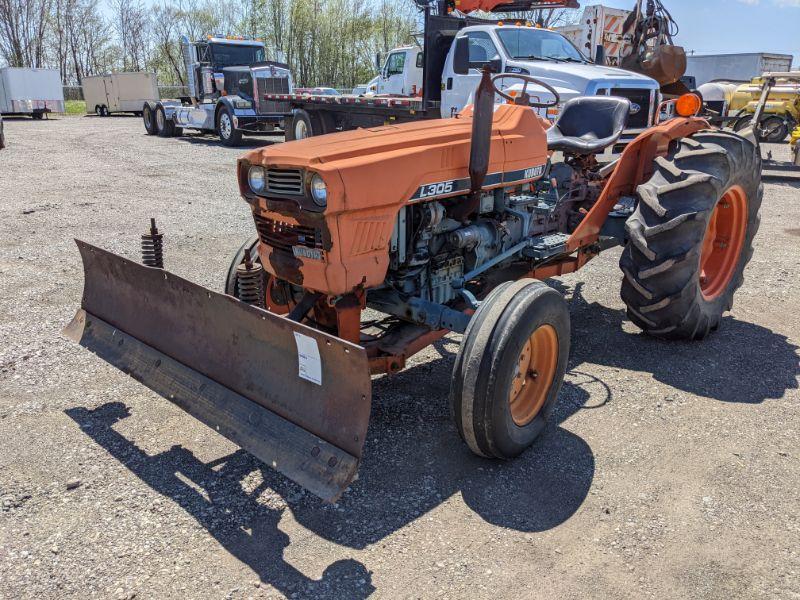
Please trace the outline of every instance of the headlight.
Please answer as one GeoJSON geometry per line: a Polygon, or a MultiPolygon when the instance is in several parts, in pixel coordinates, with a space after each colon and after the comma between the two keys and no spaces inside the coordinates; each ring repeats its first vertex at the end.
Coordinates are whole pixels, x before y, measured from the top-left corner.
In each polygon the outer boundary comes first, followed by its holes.
{"type": "Polygon", "coordinates": [[[251,166],[248,172],[248,182],[251,189],[254,193],[259,194],[264,192],[266,184],[266,176],[265,169],[260,166],[251,166]]]}
{"type": "Polygon", "coordinates": [[[236,100],[234,103],[235,108],[242,109],[248,109],[252,108],[252,104],[250,101],[244,100],[236,100]]]}
{"type": "Polygon", "coordinates": [[[312,177],[310,184],[310,191],[314,203],[321,207],[325,207],[327,203],[327,187],[324,181],[320,175],[315,173],[312,177]]]}

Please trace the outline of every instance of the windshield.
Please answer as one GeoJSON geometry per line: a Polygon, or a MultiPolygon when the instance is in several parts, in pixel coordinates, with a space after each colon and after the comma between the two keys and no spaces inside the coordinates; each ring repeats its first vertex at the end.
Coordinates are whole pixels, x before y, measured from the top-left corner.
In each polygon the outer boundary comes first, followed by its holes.
{"type": "Polygon", "coordinates": [[[577,49],[565,38],[561,35],[553,32],[540,29],[526,28],[497,28],[496,32],[508,55],[514,59],[532,59],[563,61],[587,62],[577,49]]]}
{"type": "Polygon", "coordinates": [[[265,61],[265,54],[263,46],[252,46],[214,43],[210,45],[213,63],[216,68],[221,68],[233,66],[246,66],[265,61]]]}

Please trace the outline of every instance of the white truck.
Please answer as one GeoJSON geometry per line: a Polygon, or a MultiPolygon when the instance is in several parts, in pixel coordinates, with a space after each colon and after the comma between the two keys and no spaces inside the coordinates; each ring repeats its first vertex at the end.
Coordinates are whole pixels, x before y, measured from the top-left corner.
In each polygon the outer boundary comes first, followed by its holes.
{"type": "Polygon", "coordinates": [[[113,113],[132,113],[140,115],[145,102],[157,102],[159,98],[156,73],[146,72],[119,72],[110,74],[83,77],[82,85],[83,94],[86,105],[87,113],[94,113],[100,116],[108,116],[113,113]]]}
{"type": "Polygon", "coordinates": [[[28,115],[35,119],[41,119],[44,114],[52,112],[61,113],[65,112],[63,89],[59,71],[54,69],[4,67],[0,69],[0,114],[13,115],[28,115]]]}
{"type": "Polygon", "coordinates": [[[292,90],[292,80],[288,66],[282,63],[266,60],[265,46],[261,41],[229,36],[209,36],[205,39],[192,42],[185,37],[181,39],[188,82],[189,96],[174,100],[147,101],[141,109],[145,128],[148,134],[164,137],[180,136],[185,128],[217,134],[223,145],[234,146],[239,144],[243,135],[267,133],[283,127],[291,112],[287,102],[266,99],[267,94],[289,94],[292,90]]]}
{"type": "MultiPolygon", "coordinates": [[[[592,63],[561,34],[532,26],[528,23],[513,21],[506,23],[453,15],[436,15],[426,10],[423,48],[413,47],[398,48],[387,55],[378,83],[378,94],[373,97],[338,96],[326,97],[304,94],[267,95],[268,100],[289,102],[293,113],[292,124],[285,132],[288,140],[359,127],[370,127],[390,123],[452,116],[470,103],[484,65],[497,73],[530,75],[555,88],[559,95],[560,104],[571,98],[583,95],[611,95],[629,98],[632,107],[627,130],[618,144],[623,145],[653,123],[660,98],[658,83],[651,78],[632,72],[592,63]],[[453,64],[456,46],[465,44],[469,57],[469,71],[465,74],[456,73],[453,64]]],[[[529,88],[540,103],[552,101],[552,95],[543,88],[529,88]]],[[[557,116],[560,107],[538,110],[552,120],[557,116]]],[[[509,78],[502,85],[512,92],[522,85],[509,78]]]]}

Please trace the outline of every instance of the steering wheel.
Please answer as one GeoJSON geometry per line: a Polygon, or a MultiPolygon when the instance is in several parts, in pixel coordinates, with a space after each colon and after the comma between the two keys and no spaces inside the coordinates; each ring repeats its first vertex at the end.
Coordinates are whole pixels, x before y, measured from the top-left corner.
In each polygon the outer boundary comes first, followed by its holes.
{"type": "Polygon", "coordinates": [[[523,104],[517,100],[527,100],[526,105],[533,107],[544,108],[556,107],[560,102],[560,95],[553,87],[546,83],[528,75],[512,73],[502,73],[492,77],[491,81],[495,92],[501,97],[514,104],[523,104]],[[530,102],[530,96],[527,92],[527,88],[529,83],[543,87],[554,96],[554,100],[550,103],[530,102]],[[500,80],[509,78],[518,79],[524,82],[523,88],[520,96],[514,97],[499,89],[496,82],[500,80]]]}

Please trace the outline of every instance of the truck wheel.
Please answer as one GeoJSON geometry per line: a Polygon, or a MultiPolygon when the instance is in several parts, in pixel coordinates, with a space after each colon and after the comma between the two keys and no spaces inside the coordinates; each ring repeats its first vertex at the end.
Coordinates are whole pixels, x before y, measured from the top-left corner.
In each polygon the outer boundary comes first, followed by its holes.
{"type": "Polygon", "coordinates": [[[701,339],[719,326],[723,312],[731,309],[734,293],[743,283],[743,271],[753,252],[752,242],[759,226],[759,210],[762,198],[760,150],[746,139],[729,132],[704,132],[681,140],[666,157],[656,158],[652,178],[637,188],[638,206],[626,223],[626,230],[629,240],[620,259],[620,266],[624,274],[621,294],[631,320],[648,334],[668,339],[701,339]]]}
{"type": "Polygon", "coordinates": [[[223,106],[219,111],[217,118],[217,129],[220,140],[224,146],[233,147],[240,145],[242,138],[242,132],[234,126],[234,121],[229,109],[223,106]]]}
{"type": "Polygon", "coordinates": [[[286,141],[300,140],[320,134],[320,125],[314,126],[317,120],[312,118],[308,112],[299,108],[294,112],[290,126],[285,132],[285,137],[286,141]]]}
{"type": "Polygon", "coordinates": [[[110,113],[108,109],[105,105],[101,105],[100,108],[100,116],[105,117],[109,117],[110,113]]]}
{"type": "Polygon", "coordinates": [[[148,105],[143,107],[142,116],[143,122],[147,135],[156,135],[158,132],[156,121],[153,109],[148,105]]]}
{"type": "Polygon", "coordinates": [[[539,281],[523,279],[501,284],[487,296],[473,317],[466,331],[452,373],[450,398],[451,412],[460,435],[474,453],[481,456],[509,459],[515,457],[532,444],[541,433],[554,406],[566,372],[570,343],[569,315],[565,300],[559,293],[539,281]]]}
{"type": "Polygon", "coordinates": [[[97,116],[102,116],[102,111],[100,105],[96,105],[94,111],[97,116]]]}
{"type": "Polygon", "coordinates": [[[159,137],[174,137],[176,134],[176,129],[173,121],[167,118],[163,106],[158,105],[155,111],[156,130],[159,137]]]}
{"type": "MultiPolygon", "coordinates": [[[[271,274],[264,272],[265,279],[264,283],[265,297],[264,305],[266,310],[279,314],[288,314],[292,305],[286,295],[289,285],[276,280],[271,274]]],[[[258,236],[253,236],[242,245],[233,257],[227,273],[225,285],[225,293],[239,299],[239,292],[237,282],[237,267],[243,263],[246,248],[250,251],[253,262],[260,263],[260,258],[257,252],[258,236]]]]}
{"type": "Polygon", "coordinates": [[[319,114],[319,119],[321,131],[322,134],[326,134],[333,133],[337,131],[335,118],[333,114],[327,111],[321,111],[319,114]]]}
{"type": "Polygon", "coordinates": [[[44,113],[42,112],[35,112],[31,113],[31,118],[35,120],[42,120],[44,115],[44,113]]]}

